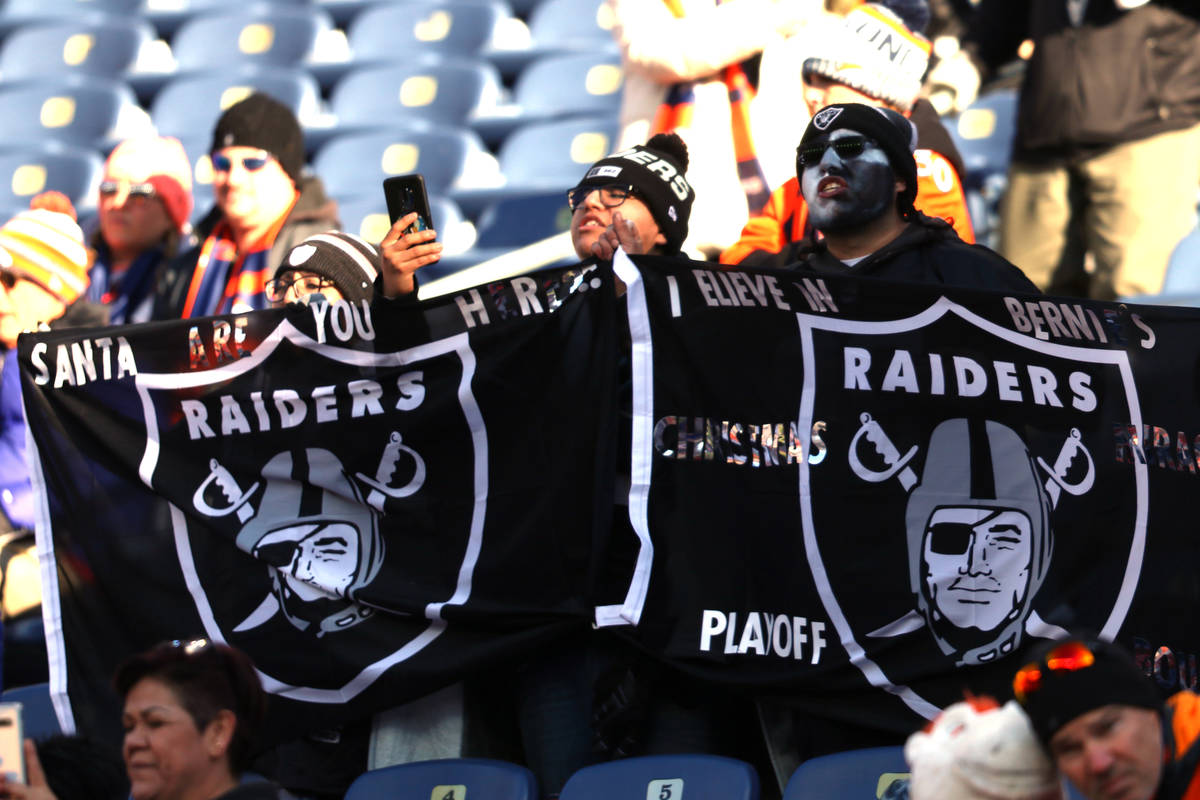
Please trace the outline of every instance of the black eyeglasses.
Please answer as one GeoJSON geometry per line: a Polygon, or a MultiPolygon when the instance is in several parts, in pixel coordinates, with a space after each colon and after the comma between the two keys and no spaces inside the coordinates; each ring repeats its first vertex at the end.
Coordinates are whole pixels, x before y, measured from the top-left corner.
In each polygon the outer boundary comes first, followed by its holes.
{"type": "Polygon", "coordinates": [[[289,290],[293,290],[293,295],[299,303],[310,295],[317,294],[328,288],[335,288],[335,282],[327,278],[315,274],[293,271],[289,271],[270,281],[265,288],[265,294],[268,301],[272,303],[283,303],[288,295],[289,290]]]}
{"type": "MultiPolygon", "coordinates": [[[[261,157],[244,157],[239,160],[246,171],[255,172],[263,168],[269,160],[271,156],[263,156],[261,157]]],[[[213,169],[218,172],[227,172],[232,168],[233,160],[227,155],[220,153],[212,153],[211,158],[213,169]]]]}
{"type": "Polygon", "coordinates": [[[128,198],[147,199],[156,196],[156,191],[153,185],[147,182],[139,183],[132,183],[117,181],[103,181],[99,187],[99,194],[104,197],[110,197],[116,195],[125,185],[128,198]]]}
{"type": "Polygon", "coordinates": [[[607,208],[614,208],[623,204],[628,197],[636,193],[630,184],[607,184],[600,186],[589,185],[585,186],[578,186],[568,192],[567,197],[569,206],[573,211],[583,204],[593,192],[600,192],[600,202],[607,208]]]}
{"type": "Polygon", "coordinates": [[[797,165],[799,170],[819,163],[827,149],[832,147],[839,158],[845,159],[857,157],[863,153],[867,146],[873,144],[871,140],[862,136],[855,136],[813,143],[799,147],[797,151],[797,165]]]}

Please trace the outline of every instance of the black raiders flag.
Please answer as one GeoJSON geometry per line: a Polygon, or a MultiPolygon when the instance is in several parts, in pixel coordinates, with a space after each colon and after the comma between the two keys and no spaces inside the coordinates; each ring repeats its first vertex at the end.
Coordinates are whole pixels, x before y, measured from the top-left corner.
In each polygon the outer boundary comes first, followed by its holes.
{"type": "Polygon", "coordinates": [[[107,684],[119,659],[159,641],[203,636],[249,652],[272,696],[274,728],[292,734],[409,700],[498,660],[517,657],[564,627],[587,625],[592,615],[588,584],[596,538],[608,529],[612,494],[617,325],[611,271],[590,267],[525,276],[421,303],[329,304],[207,319],[21,337],[20,353],[35,482],[43,491],[38,548],[57,572],[44,577],[53,684],[62,717],[85,731],[111,731],[120,718],[107,684]]]}
{"type": "Polygon", "coordinates": [[[1200,585],[1200,546],[1186,522],[1200,478],[1200,358],[1195,331],[1200,312],[768,271],[724,270],[703,264],[643,258],[617,260],[617,274],[628,286],[634,406],[629,517],[642,542],[642,563],[622,605],[603,609],[598,622],[638,624],[628,633],[644,648],[701,677],[763,691],[780,704],[882,730],[907,732],[968,690],[1005,697],[1022,653],[1040,641],[1080,628],[1123,642],[1166,689],[1196,687],[1197,615],[1193,598],[1200,585]]]}

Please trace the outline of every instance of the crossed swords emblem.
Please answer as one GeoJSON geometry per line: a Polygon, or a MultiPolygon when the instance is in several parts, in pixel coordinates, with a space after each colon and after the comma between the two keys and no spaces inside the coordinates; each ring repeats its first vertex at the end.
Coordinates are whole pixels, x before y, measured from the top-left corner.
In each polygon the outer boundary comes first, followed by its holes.
{"type": "MultiPolygon", "coordinates": [[[[919,479],[909,463],[919,451],[915,444],[902,454],[878,422],[867,411],[860,414],[860,426],[850,441],[848,461],[854,474],[866,482],[880,483],[895,477],[906,492],[911,491],[919,479]],[[872,446],[884,465],[884,469],[872,469],[864,464],[859,455],[860,441],[865,438],[872,446]]],[[[1083,443],[1080,431],[1072,427],[1052,466],[1039,456],[1035,461],[1048,474],[1044,486],[1052,508],[1056,508],[1063,491],[1074,496],[1081,496],[1092,488],[1095,478],[1095,467],[1091,454],[1083,443]],[[1068,473],[1078,456],[1082,456],[1087,464],[1085,474],[1075,482],[1067,482],[1068,473]]],[[[924,618],[916,611],[910,611],[899,619],[867,634],[876,638],[897,636],[924,627],[924,618]]],[[[1066,637],[1067,631],[1042,620],[1036,611],[1031,611],[1024,627],[1030,635],[1045,638],[1066,637]]]]}
{"type": "MultiPolygon", "coordinates": [[[[374,478],[359,472],[354,476],[369,489],[366,502],[382,514],[386,500],[408,497],[421,489],[426,477],[426,465],[419,453],[403,443],[400,432],[392,432],[381,456],[374,478]],[[412,477],[402,486],[390,485],[404,452],[413,458],[415,466],[412,477]]],[[[209,462],[210,472],[194,493],[192,500],[194,508],[200,513],[210,517],[221,517],[235,513],[241,523],[247,523],[256,513],[249,501],[262,483],[257,480],[243,492],[234,475],[216,459],[212,458],[209,462]],[[219,507],[210,504],[206,496],[211,486],[216,486],[225,498],[225,503],[219,507]]]]}

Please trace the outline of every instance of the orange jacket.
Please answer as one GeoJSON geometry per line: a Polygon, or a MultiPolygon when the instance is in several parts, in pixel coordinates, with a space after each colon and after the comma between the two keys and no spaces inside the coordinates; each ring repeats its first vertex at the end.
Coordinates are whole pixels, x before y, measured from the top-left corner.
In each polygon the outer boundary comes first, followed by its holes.
{"type": "MultiPolygon", "coordinates": [[[[751,217],[743,229],[740,239],[721,254],[720,263],[737,265],[751,253],[760,250],[778,254],[788,243],[799,241],[806,236],[807,206],[801,194],[798,178],[792,178],[773,193],[759,215],[751,217]]],[[[918,193],[914,204],[917,209],[930,216],[942,218],[950,223],[963,241],[973,245],[975,239],[960,177],[946,157],[930,149],[918,149],[914,153],[918,168],[918,193]]]]}
{"type": "Polygon", "coordinates": [[[1200,696],[1191,691],[1181,691],[1170,697],[1164,706],[1164,737],[1165,743],[1163,779],[1154,800],[1200,800],[1200,723],[1200,696]]]}

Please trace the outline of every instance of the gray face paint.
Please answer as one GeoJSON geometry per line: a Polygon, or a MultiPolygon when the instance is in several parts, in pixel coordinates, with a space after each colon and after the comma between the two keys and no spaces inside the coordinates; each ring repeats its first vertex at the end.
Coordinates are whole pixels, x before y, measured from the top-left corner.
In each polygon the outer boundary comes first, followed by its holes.
{"type": "MultiPolygon", "coordinates": [[[[843,160],[833,148],[827,148],[818,164],[805,167],[801,176],[801,190],[809,209],[810,219],[815,228],[825,233],[851,231],[879,218],[896,202],[895,175],[885,153],[869,139],[867,146],[859,156],[843,160]],[[820,197],[819,186],[827,176],[841,179],[845,184],[840,191],[829,197],[820,197]]],[[[863,135],[851,129],[844,128],[833,131],[825,141],[832,141],[863,135]]]]}

